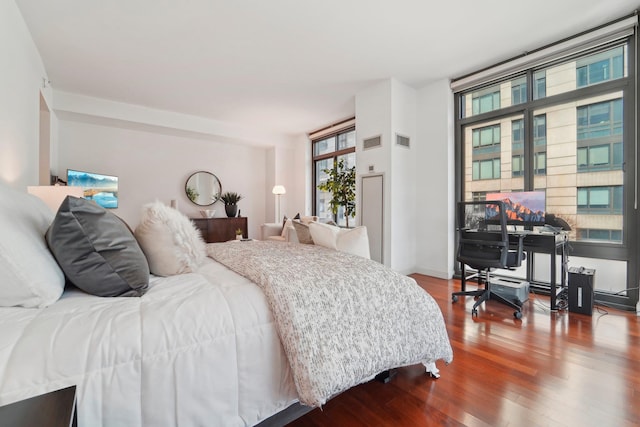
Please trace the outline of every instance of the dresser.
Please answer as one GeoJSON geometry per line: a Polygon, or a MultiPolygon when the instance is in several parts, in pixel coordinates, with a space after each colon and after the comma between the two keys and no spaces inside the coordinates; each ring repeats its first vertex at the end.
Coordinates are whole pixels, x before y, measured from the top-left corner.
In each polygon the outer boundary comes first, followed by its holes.
{"type": "Polygon", "coordinates": [[[248,234],[247,217],[235,217],[227,218],[222,217],[218,218],[191,218],[191,220],[200,231],[204,240],[208,243],[224,242],[235,239],[237,229],[241,229],[243,238],[248,238],[248,234]]]}

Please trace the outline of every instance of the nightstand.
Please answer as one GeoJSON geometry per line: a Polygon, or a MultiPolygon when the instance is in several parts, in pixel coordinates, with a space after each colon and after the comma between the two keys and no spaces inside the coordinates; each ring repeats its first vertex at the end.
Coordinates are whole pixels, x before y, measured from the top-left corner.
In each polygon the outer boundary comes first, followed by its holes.
{"type": "Polygon", "coordinates": [[[76,386],[72,386],[67,388],[55,391],[16,402],[0,407],[0,427],[77,427],[76,404],[76,386]]]}

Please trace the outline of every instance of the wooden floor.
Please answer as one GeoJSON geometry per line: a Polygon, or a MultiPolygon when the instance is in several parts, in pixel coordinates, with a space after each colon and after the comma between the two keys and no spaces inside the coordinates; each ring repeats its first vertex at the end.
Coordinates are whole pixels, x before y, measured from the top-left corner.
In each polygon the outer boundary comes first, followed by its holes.
{"type": "Polygon", "coordinates": [[[496,426],[640,426],[640,316],[600,306],[589,316],[565,312],[549,312],[549,297],[533,295],[526,304],[522,320],[513,319],[513,310],[494,301],[481,305],[477,319],[471,316],[472,296],[451,304],[450,293],[459,289],[459,280],[442,280],[420,275],[412,276],[436,299],[443,312],[454,353],[454,361],[448,366],[438,361],[441,378],[431,380],[420,366],[400,368],[389,384],[373,381],[353,388],[330,400],[322,409],[316,409],[288,425],[292,427],[317,426],[496,426]]]}

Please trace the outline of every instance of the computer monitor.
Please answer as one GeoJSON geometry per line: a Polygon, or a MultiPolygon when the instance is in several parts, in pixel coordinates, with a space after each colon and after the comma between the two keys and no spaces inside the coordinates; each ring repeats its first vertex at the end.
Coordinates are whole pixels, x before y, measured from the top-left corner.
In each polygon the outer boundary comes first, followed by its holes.
{"type": "Polygon", "coordinates": [[[507,224],[512,225],[521,225],[527,227],[545,225],[545,219],[546,200],[544,191],[522,191],[518,192],[511,192],[489,193],[485,196],[487,201],[501,201],[504,203],[507,217],[507,224]]]}

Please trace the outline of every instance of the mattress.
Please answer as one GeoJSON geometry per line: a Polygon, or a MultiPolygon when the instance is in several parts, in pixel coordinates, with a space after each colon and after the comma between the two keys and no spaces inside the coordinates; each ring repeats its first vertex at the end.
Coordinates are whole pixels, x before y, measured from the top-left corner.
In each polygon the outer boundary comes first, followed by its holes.
{"type": "Polygon", "coordinates": [[[178,425],[237,426],[254,425],[298,400],[290,369],[263,292],[253,283],[208,258],[198,272],[163,278],[152,277],[148,292],[141,298],[103,298],[89,295],[76,289],[67,289],[59,301],[45,309],[0,308],[0,405],[72,385],[77,385],[78,425],[95,426],[133,426],[178,425]]]}

